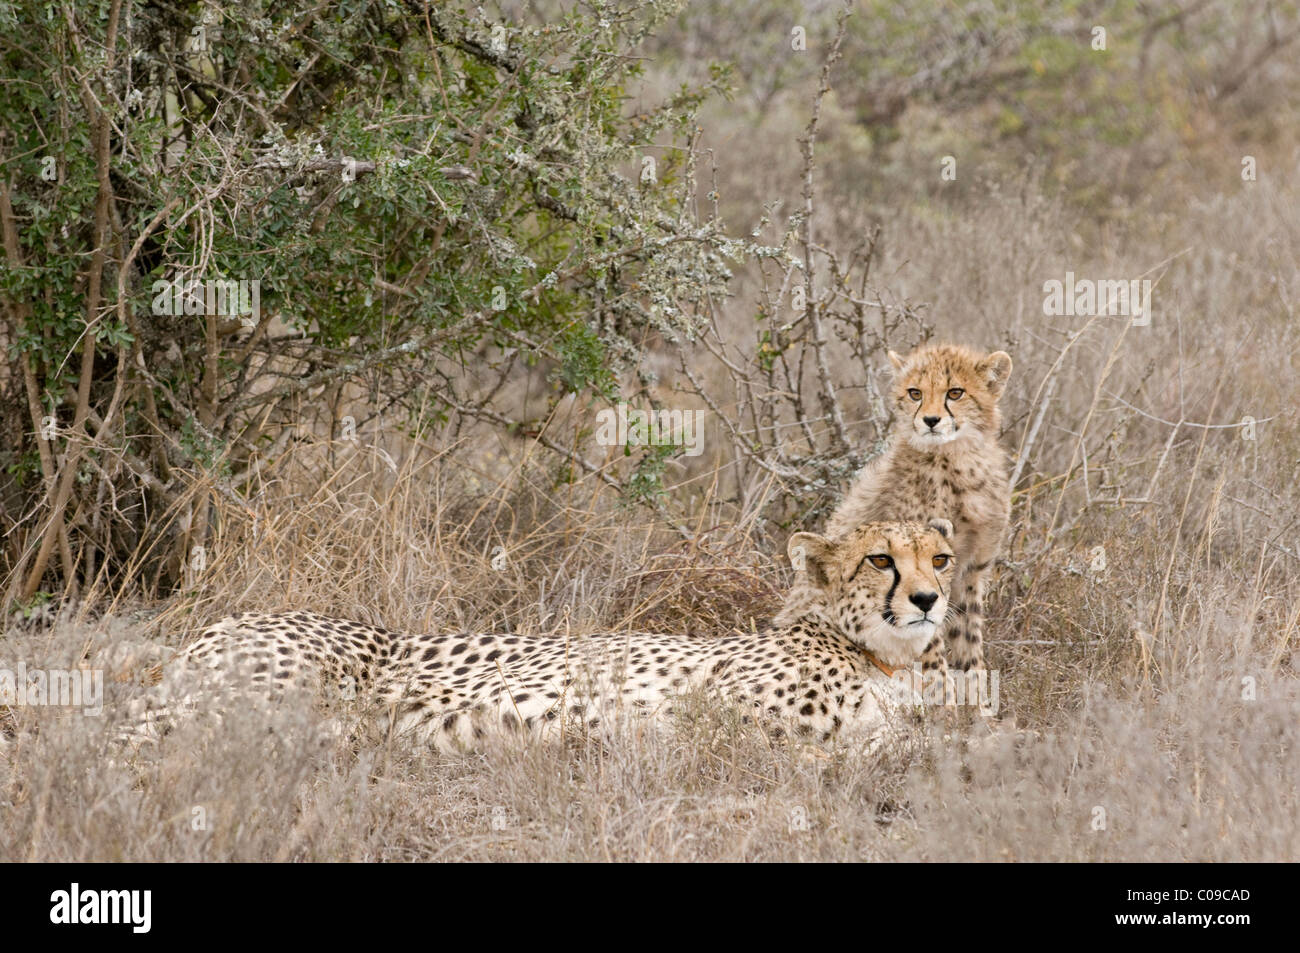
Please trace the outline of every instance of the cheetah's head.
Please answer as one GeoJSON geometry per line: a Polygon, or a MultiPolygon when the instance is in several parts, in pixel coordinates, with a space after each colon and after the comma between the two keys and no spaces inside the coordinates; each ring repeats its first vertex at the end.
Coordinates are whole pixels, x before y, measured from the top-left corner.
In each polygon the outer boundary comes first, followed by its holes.
{"type": "Polygon", "coordinates": [[[951,543],[954,527],[945,519],[935,519],[928,522],[874,522],[863,525],[841,540],[835,541],[807,532],[793,534],[787,546],[791,559],[823,593],[825,611],[847,639],[875,653],[887,665],[909,666],[921,656],[945,616],[955,559],[951,543]]]}
{"type": "Polygon", "coordinates": [[[929,345],[916,350],[904,358],[890,350],[888,355],[896,371],[893,395],[897,413],[896,424],[917,450],[929,451],[953,441],[982,434],[996,435],[1001,424],[997,404],[1011,371],[1012,359],[1003,351],[984,354],[954,345],[929,345]]]}

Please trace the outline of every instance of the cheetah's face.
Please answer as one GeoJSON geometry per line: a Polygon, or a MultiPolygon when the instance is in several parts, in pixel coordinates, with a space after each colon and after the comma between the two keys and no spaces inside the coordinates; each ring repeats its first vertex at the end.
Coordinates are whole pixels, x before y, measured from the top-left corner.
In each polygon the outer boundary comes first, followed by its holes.
{"type": "Polygon", "coordinates": [[[798,565],[800,560],[812,581],[824,591],[830,616],[846,638],[872,651],[889,664],[910,665],[925,650],[945,616],[955,560],[951,541],[954,530],[948,520],[936,519],[927,524],[916,522],[877,522],[865,524],[839,542],[809,533],[796,533],[789,542],[790,558],[798,565]]]}
{"type": "Polygon", "coordinates": [[[918,450],[929,450],[962,438],[993,432],[996,427],[996,406],[1011,370],[1011,357],[1002,351],[984,355],[956,346],[937,345],[920,348],[904,359],[891,351],[889,357],[896,370],[894,396],[898,426],[918,450]]]}

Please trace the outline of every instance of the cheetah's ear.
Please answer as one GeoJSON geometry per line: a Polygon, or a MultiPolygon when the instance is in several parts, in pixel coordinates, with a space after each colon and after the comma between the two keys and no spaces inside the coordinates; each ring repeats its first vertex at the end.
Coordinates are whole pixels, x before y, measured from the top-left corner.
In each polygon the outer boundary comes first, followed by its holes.
{"type": "Polygon", "coordinates": [[[995,396],[1001,393],[1012,370],[1012,361],[1009,355],[1003,351],[997,351],[985,357],[977,366],[977,371],[984,379],[990,392],[995,396]]]}
{"type": "Polygon", "coordinates": [[[905,359],[892,350],[888,350],[887,355],[891,363],[896,371],[901,371],[906,363],[905,359]]]}
{"type": "Polygon", "coordinates": [[[928,523],[929,526],[940,533],[946,539],[951,540],[954,532],[953,524],[949,520],[941,518],[932,518],[928,523]]]}
{"type": "Polygon", "coordinates": [[[829,583],[829,577],[826,569],[828,558],[834,550],[834,544],[824,537],[810,532],[798,532],[791,536],[787,545],[787,553],[795,569],[807,572],[810,579],[819,586],[824,587],[829,583]]]}

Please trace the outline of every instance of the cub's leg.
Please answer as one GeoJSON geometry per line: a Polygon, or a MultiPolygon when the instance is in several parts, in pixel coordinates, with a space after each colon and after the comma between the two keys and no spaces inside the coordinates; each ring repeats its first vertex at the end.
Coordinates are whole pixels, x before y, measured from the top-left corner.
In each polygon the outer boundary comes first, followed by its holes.
{"type": "Polygon", "coordinates": [[[953,668],[962,671],[979,671],[985,669],[983,646],[983,603],[984,579],[989,568],[989,562],[962,568],[955,583],[950,601],[950,618],[946,627],[949,654],[953,668]]]}
{"type": "Polygon", "coordinates": [[[953,705],[955,698],[955,688],[948,672],[948,665],[943,652],[943,635],[937,633],[922,653],[921,658],[923,697],[927,699],[942,699],[942,705],[953,705]]]}

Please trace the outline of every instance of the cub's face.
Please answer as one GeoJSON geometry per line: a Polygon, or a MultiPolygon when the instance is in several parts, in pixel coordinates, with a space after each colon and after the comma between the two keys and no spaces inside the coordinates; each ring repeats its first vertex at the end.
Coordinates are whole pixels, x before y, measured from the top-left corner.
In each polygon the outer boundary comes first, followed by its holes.
{"type": "Polygon", "coordinates": [[[844,636],[878,655],[887,664],[907,666],[919,657],[944,619],[956,559],[951,544],[952,526],[947,520],[936,519],[927,524],[915,522],[877,522],[865,524],[838,542],[815,534],[798,533],[791,537],[788,547],[792,561],[806,571],[812,582],[824,591],[829,612],[844,636]]]}
{"type": "Polygon", "coordinates": [[[1001,350],[987,355],[951,345],[933,345],[919,348],[905,359],[891,351],[889,357],[896,370],[893,394],[897,414],[896,425],[917,449],[929,450],[962,438],[996,433],[999,426],[997,403],[1012,368],[1010,356],[1001,350]]]}

